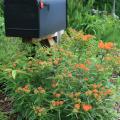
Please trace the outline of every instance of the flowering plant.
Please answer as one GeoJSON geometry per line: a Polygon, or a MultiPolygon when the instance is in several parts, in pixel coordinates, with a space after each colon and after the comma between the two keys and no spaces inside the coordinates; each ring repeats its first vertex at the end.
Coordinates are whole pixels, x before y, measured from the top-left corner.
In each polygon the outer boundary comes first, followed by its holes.
{"type": "Polygon", "coordinates": [[[18,114],[18,118],[28,120],[26,119],[33,120],[39,120],[37,119],[46,120],[62,120],[66,119],[75,120],[81,119],[79,120],[112,120],[116,118],[115,110],[112,110],[113,104],[112,97],[116,90],[115,85],[110,81],[112,73],[116,71],[115,66],[118,66],[120,61],[114,53],[117,49],[113,43],[104,43],[101,41],[96,41],[97,37],[90,35],[85,35],[81,32],[78,32],[72,29],[68,29],[68,34],[64,34],[63,39],[61,46],[54,46],[50,48],[43,48],[41,47],[36,50],[36,56],[33,58],[27,58],[23,55],[19,55],[17,59],[13,62],[9,62],[8,64],[1,67],[1,71],[4,71],[4,75],[6,76],[7,82],[7,86],[10,91],[12,97],[14,101],[13,104],[14,112],[18,114]]]}

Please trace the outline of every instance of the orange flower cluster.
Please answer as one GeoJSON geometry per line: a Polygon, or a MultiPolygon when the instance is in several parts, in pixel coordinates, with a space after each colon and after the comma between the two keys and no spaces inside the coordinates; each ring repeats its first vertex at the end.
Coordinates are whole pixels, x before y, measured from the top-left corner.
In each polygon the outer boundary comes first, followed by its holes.
{"type": "Polygon", "coordinates": [[[104,94],[106,96],[111,94],[112,92],[113,91],[109,89],[105,91],[104,94]]]}
{"type": "Polygon", "coordinates": [[[26,93],[30,93],[30,86],[28,85],[23,86],[25,87],[20,87],[15,91],[18,93],[22,91],[26,93]]]}
{"type": "Polygon", "coordinates": [[[46,61],[42,61],[40,60],[36,62],[40,65],[47,65],[47,62],[46,61]]]}
{"type": "Polygon", "coordinates": [[[115,45],[111,42],[109,42],[103,43],[105,42],[101,41],[98,43],[98,47],[102,49],[109,50],[111,50],[114,46],[115,45]]]}
{"type": "Polygon", "coordinates": [[[92,108],[92,106],[88,104],[83,104],[82,107],[85,112],[90,111],[92,108]]]}
{"type": "Polygon", "coordinates": [[[38,88],[34,90],[35,95],[36,94],[41,93],[41,94],[45,94],[45,92],[46,92],[44,88],[40,87],[38,87],[38,88]]]}
{"type": "Polygon", "coordinates": [[[86,112],[90,111],[93,107],[91,105],[87,104],[82,104],[78,103],[74,105],[74,109],[79,110],[80,108],[81,106],[82,108],[85,112],[86,112]]]}
{"type": "Polygon", "coordinates": [[[93,89],[96,89],[101,87],[103,85],[101,84],[92,84],[93,89]]]}
{"type": "Polygon", "coordinates": [[[87,35],[85,35],[81,38],[85,41],[88,41],[94,38],[94,36],[89,34],[87,35]]]}
{"type": "Polygon", "coordinates": [[[60,101],[52,101],[52,106],[57,107],[55,106],[60,106],[64,104],[64,101],[62,100],[60,101]]]}
{"type": "Polygon", "coordinates": [[[62,60],[62,58],[56,58],[53,62],[54,65],[58,65],[62,60]]]}
{"type": "Polygon", "coordinates": [[[85,70],[83,71],[89,71],[89,70],[88,66],[87,68],[85,64],[76,64],[75,67],[75,69],[79,69],[78,68],[85,70]]]}
{"type": "Polygon", "coordinates": [[[39,114],[45,112],[45,108],[41,107],[37,107],[39,106],[33,108],[36,114],[39,114]]]}
{"type": "Polygon", "coordinates": [[[101,98],[111,94],[113,92],[111,90],[104,87],[103,88],[101,84],[92,84],[91,87],[92,85],[92,90],[89,90],[84,93],[88,96],[93,95],[97,100],[101,100],[101,98]]]}

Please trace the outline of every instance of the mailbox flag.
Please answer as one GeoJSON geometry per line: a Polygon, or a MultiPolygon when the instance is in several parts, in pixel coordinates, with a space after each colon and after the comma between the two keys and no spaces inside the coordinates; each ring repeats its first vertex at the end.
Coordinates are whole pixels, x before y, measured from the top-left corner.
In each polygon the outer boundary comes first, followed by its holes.
{"type": "Polygon", "coordinates": [[[41,0],[40,3],[40,8],[43,9],[44,7],[44,2],[41,0]]]}

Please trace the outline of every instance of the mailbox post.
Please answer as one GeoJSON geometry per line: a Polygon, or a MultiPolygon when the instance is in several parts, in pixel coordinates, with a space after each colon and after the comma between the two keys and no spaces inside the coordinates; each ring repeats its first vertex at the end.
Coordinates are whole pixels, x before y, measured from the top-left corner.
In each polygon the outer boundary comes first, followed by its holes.
{"type": "Polygon", "coordinates": [[[32,38],[39,39],[47,38],[49,35],[49,38],[54,36],[54,33],[63,30],[67,27],[67,0],[4,0],[4,8],[5,24],[5,28],[6,36],[16,37],[29,38],[28,40],[31,40],[32,38]]]}

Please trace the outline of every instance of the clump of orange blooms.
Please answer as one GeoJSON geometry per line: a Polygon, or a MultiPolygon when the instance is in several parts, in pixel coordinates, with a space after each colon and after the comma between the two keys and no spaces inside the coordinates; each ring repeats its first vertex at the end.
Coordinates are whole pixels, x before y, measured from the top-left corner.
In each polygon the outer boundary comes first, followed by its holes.
{"type": "Polygon", "coordinates": [[[55,107],[60,106],[64,104],[64,101],[62,100],[60,101],[52,101],[51,103],[53,104],[51,105],[55,107]]]}
{"type": "Polygon", "coordinates": [[[84,64],[76,64],[75,67],[75,69],[79,69],[78,68],[85,70],[83,71],[89,71],[89,68],[84,64]]]}
{"type": "Polygon", "coordinates": [[[24,85],[26,86],[20,87],[15,91],[18,93],[22,91],[26,93],[30,93],[30,86],[28,85],[24,85]]]}
{"type": "Polygon", "coordinates": [[[44,88],[40,86],[41,87],[39,87],[36,89],[34,91],[35,94],[42,93],[40,94],[45,94],[45,92],[46,92],[44,88]]]}
{"type": "Polygon", "coordinates": [[[100,49],[111,50],[114,46],[115,45],[111,42],[107,42],[105,43],[101,40],[100,42],[99,40],[98,46],[100,49]]]}
{"type": "Polygon", "coordinates": [[[82,107],[85,112],[90,111],[92,108],[92,106],[88,104],[83,104],[82,107]]]}
{"type": "Polygon", "coordinates": [[[94,36],[89,34],[85,35],[83,35],[82,38],[84,41],[89,41],[89,40],[94,38],[94,36]]]}

